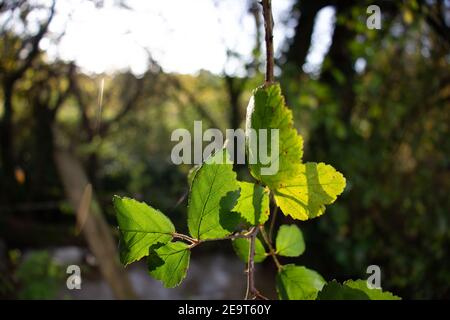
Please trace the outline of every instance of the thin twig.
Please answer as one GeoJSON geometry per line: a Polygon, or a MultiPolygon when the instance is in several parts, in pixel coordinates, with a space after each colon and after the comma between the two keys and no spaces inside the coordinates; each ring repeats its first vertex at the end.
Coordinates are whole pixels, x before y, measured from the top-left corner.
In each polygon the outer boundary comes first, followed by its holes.
{"type": "Polygon", "coordinates": [[[174,238],[178,238],[189,242],[193,245],[197,245],[199,242],[199,240],[198,240],[186,235],[174,232],[172,235],[174,238]]]}
{"type": "Polygon", "coordinates": [[[272,256],[273,259],[276,266],[279,272],[282,268],[282,266],[278,259],[276,255],[276,252],[273,247],[270,241],[264,228],[265,227],[261,225],[260,228],[261,233],[265,242],[267,245],[269,249],[269,255],[272,256]]]}
{"type": "Polygon", "coordinates": [[[274,82],[274,60],[273,37],[273,28],[274,24],[273,19],[271,5],[271,0],[262,0],[263,12],[265,33],[266,53],[266,76],[265,83],[266,85],[270,84],[274,82]]]}
{"type": "Polygon", "coordinates": [[[256,237],[258,232],[258,228],[254,227],[250,235],[250,242],[248,258],[247,275],[247,288],[245,298],[247,300],[256,296],[258,291],[257,291],[255,287],[254,276],[254,269],[255,271],[254,263],[255,249],[255,245],[256,237]]]}
{"type": "Polygon", "coordinates": [[[273,234],[275,223],[276,218],[278,211],[278,207],[275,203],[275,207],[272,213],[271,222],[270,221],[269,235],[268,235],[270,243],[272,244],[273,234]]]}
{"type": "Polygon", "coordinates": [[[270,299],[260,293],[259,291],[255,289],[254,295],[255,293],[255,298],[259,298],[263,300],[268,300],[270,299]]]}
{"type": "Polygon", "coordinates": [[[250,238],[255,231],[254,231],[256,227],[254,227],[249,230],[245,230],[222,238],[204,239],[196,239],[187,235],[182,234],[175,232],[171,234],[175,238],[181,239],[186,241],[190,243],[191,244],[188,248],[192,248],[202,243],[207,242],[216,241],[229,240],[233,240],[239,238],[250,238]]]}
{"type": "Polygon", "coordinates": [[[208,239],[199,240],[198,239],[199,243],[214,241],[229,240],[234,240],[240,238],[250,238],[254,231],[252,227],[250,230],[246,230],[241,232],[235,233],[231,235],[222,238],[218,238],[208,239]]]}

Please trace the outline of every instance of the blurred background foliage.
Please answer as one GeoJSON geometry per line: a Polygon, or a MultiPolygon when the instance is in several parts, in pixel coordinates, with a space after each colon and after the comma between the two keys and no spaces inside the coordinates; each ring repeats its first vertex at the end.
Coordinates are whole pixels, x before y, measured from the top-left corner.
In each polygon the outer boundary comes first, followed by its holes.
{"type": "MultiPolygon", "coordinates": [[[[287,37],[277,55],[277,73],[288,102],[294,113],[296,126],[305,139],[305,160],[330,163],[347,177],[347,190],[322,218],[299,224],[305,234],[307,249],[300,262],[318,270],[327,279],[366,278],[366,266],[377,264],[382,268],[382,286],[405,298],[450,298],[450,201],[449,140],[450,108],[450,3],[446,1],[371,1],[295,0],[287,20],[275,23],[294,23],[293,34],[287,37]],[[330,7],[334,9],[335,21],[329,48],[321,65],[312,71],[306,67],[307,55],[315,41],[313,35],[315,19],[321,10],[330,7]],[[370,3],[379,5],[383,14],[381,31],[366,28],[367,7],[370,3]]],[[[165,72],[149,52],[147,71],[138,76],[127,70],[104,74],[85,73],[73,62],[49,58],[39,45],[47,33],[54,14],[54,5],[39,6],[33,2],[4,0],[0,2],[1,23],[13,18],[25,25],[33,12],[44,12],[44,17],[31,34],[5,27],[1,29],[0,48],[0,116],[1,161],[0,166],[0,251],[1,295],[8,298],[50,298],[55,295],[55,282],[62,278],[48,254],[39,250],[23,262],[14,261],[14,252],[70,245],[85,247],[87,242],[76,234],[74,210],[69,204],[53,155],[56,149],[70,150],[82,163],[113,233],[116,224],[111,206],[111,195],[120,194],[141,199],[169,215],[181,230],[185,219],[188,165],[175,166],[170,160],[172,131],[177,128],[192,129],[194,120],[203,120],[203,128],[243,128],[246,104],[253,88],[262,83],[263,51],[259,7],[248,0],[248,14],[254,16],[257,30],[250,61],[227,49],[227,56],[240,62],[245,72],[239,76],[225,72],[217,74],[204,70],[192,75],[165,72]]],[[[280,216],[276,223],[293,221],[280,216]]],[[[242,168],[238,168],[241,175],[249,176],[242,168]]]]}

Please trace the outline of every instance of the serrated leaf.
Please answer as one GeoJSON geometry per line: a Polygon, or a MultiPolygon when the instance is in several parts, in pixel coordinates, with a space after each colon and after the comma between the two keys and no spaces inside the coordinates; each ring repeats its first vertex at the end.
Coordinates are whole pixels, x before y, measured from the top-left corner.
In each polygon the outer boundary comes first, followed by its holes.
{"type": "Polygon", "coordinates": [[[318,293],[317,300],[370,300],[369,296],[364,292],[358,289],[355,289],[345,285],[340,284],[335,279],[325,285],[322,290],[318,293]]]}
{"type": "Polygon", "coordinates": [[[231,212],[237,201],[239,194],[239,186],[236,179],[236,174],[232,168],[232,164],[228,162],[229,156],[226,149],[222,149],[213,156],[207,159],[198,170],[192,183],[191,191],[189,196],[188,213],[188,226],[191,236],[197,239],[211,239],[225,237],[233,232],[239,220],[239,215],[231,212]]]}
{"type": "Polygon", "coordinates": [[[281,300],[314,300],[319,292],[326,283],[322,276],[314,270],[307,269],[306,267],[290,264],[282,267],[281,271],[277,275],[277,289],[278,295],[281,300]]]}
{"type": "Polygon", "coordinates": [[[192,183],[197,172],[200,167],[200,165],[195,165],[189,170],[188,174],[187,179],[189,187],[193,186],[192,185],[192,183]]]}
{"type": "Polygon", "coordinates": [[[344,285],[351,288],[360,290],[367,294],[371,301],[372,300],[401,300],[401,298],[395,295],[388,291],[383,291],[382,289],[376,288],[369,288],[367,285],[367,280],[363,280],[359,279],[361,280],[348,280],[344,282],[344,285]]]}
{"type": "Polygon", "coordinates": [[[120,258],[122,263],[126,265],[138,260],[148,255],[149,247],[159,243],[166,243],[172,239],[172,234],[176,231],[169,218],[159,211],[149,206],[142,202],[139,202],[133,199],[114,196],[113,202],[117,217],[121,237],[120,242],[120,258]]]}
{"type": "Polygon", "coordinates": [[[298,165],[296,174],[284,182],[278,184],[274,192],[276,203],[282,210],[285,215],[291,215],[294,219],[305,220],[319,216],[324,213],[326,204],[330,204],[334,202],[338,195],[342,193],[346,185],[346,181],[342,174],[335,170],[332,166],[321,163],[315,163],[309,162],[309,163],[298,165]]]}
{"type": "Polygon", "coordinates": [[[246,130],[247,144],[247,148],[250,158],[258,159],[256,164],[249,163],[250,172],[257,180],[261,181],[272,189],[276,185],[290,176],[296,164],[300,163],[303,153],[303,139],[297,132],[293,125],[293,119],[292,112],[285,104],[279,84],[274,84],[267,87],[259,87],[254,91],[247,108],[246,130]],[[269,137],[267,143],[268,155],[271,155],[272,150],[272,146],[270,142],[270,129],[279,129],[279,144],[278,153],[271,156],[272,161],[265,165],[261,163],[261,160],[250,146],[259,146],[250,133],[251,129],[255,129],[259,137],[259,130],[264,129],[268,129],[267,136],[269,137]],[[271,175],[261,175],[261,168],[269,167],[278,161],[278,173],[271,175]]]}
{"type": "Polygon", "coordinates": [[[190,250],[188,244],[181,242],[170,242],[156,249],[150,250],[148,261],[148,269],[151,276],[158,280],[162,281],[163,285],[168,288],[171,288],[179,285],[186,275],[189,264],[190,256],[190,250]]]}
{"type": "MultiPolygon", "coordinates": [[[[245,262],[248,262],[248,258],[250,245],[250,240],[246,238],[239,238],[232,241],[233,248],[240,259],[245,262]]],[[[267,257],[265,249],[262,243],[259,239],[260,238],[256,238],[255,241],[255,251],[254,262],[259,263],[265,260],[266,256],[267,257]]]]}
{"type": "MultiPolygon", "coordinates": [[[[292,216],[294,219],[305,220],[319,216],[324,213],[326,204],[331,204],[345,188],[345,178],[331,166],[320,163],[301,163],[303,152],[303,139],[297,132],[293,125],[292,112],[286,107],[279,84],[274,84],[269,86],[257,88],[254,92],[247,109],[246,133],[247,150],[250,161],[255,159],[255,155],[259,152],[255,136],[251,134],[253,128],[257,131],[261,129],[279,129],[279,152],[269,158],[273,160],[264,166],[260,160],[255,164],[249,163],[251,174],[258,180],[269,187],[274,193],[277,204],[282,210],[284,214],[292,216]],[[263,175],[261,169],[272,165],[277,163],[279,171],[270,175],[263,175]],[[251,146],[257,146],[256,150],[251,146]]],[[[272,153],[272,145],[267,140],[267,149],[272,153]]]]}
{"type": "Polygon", "coordinates": [[[302,254],[305,250],[305,245],[302,233],[300,229],[295,225],[282,225],[279,229],[276,239],[276,253],[279,255],[289,257],[296,257],[302,254]]]}
{"type": "Polygon", "coordinates": [[[240,214],[243,219],[252,225],[257,225],[264,224],[268,219],[270,211],[269,208],[269,198],[268,191],[261,186],[253,183],[243,182],[238,182],[240,189],[240,195],[237,204],[232,210],[240,214]]]}

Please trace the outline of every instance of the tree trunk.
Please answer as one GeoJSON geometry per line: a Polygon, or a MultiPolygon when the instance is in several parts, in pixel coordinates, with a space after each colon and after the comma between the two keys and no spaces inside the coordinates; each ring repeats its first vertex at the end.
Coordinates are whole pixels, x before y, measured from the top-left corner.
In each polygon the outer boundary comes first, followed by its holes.
{"type": "MultiPolygon", "coordinates": [[[[353,87],[353,83],[355,76],[354,61],[350,47],[350,43],[356,36],[356,32],[345,24],[340,23],[337,21],[335,27],[332,38],[332,44],[326,58],[327,63],[323,64],[327,66],[322,72],[320,80],[328,84],[333,90],[340,105],[340,119],[346,123],[350,123],[351,111],[354,105],[355,95],[353,87]],[[337,79],[334,72],[339,72],[342,76],[342,80],[337,79]]],[[[341,16],[350,16],[352,7],[356,5],[354,1],[349,1],[340,3],[336,7],[336,17],[337,19],[341,16]]]]}
{"type": "Polygon", "coordinates": [[[315,20],[318,12],[324,7],[329,4],[331,4],[331,1],[316,0],[310,1],[298,0],[295,6],[298,10],[300,14],[297,25],[295,28],[295,34],[287,52],[287,61],[295,65],[295,74],[302,73],[302,67],[305,62],[311,43],[315,20]]]}
{"type": "Polygon", "coordinates": [[[235,129],[239,128],[242,120],[240,107],[239,104],[239,99],[242,92],[241,88],[237,88],[237,84],[236,82],[240,80],[228,75],[225,75],[226,86],[230,105],[231,109],[230,110],[230,128],[235,129]]]}
{"type": "Polygon", "coordinates": [[[99,185],[98,172],[99,167],[98,164],[98,157],[97,152],[93,152],[88,156],[87,163],[87,170],[88,176],[94,188],[98,189],[102,187],[99,185]]]}
{"type": "Polygon", "coordinates": [[[13,138],[13,116],[12,97],[14,86],[14,82],[6,80],[3,84],[4,101],[3,110],[3,117],[0,128],[0,136],[1,158],[2,163],[1,166],[3,173],[3,184],[6,195],[6,202],[11,202],[11,198],[14,194],[15,185],[14,172],[13,138]]]}
{"type": "Polygon", "coordinates": [[[111,231],[101,212],[100,206],[93,193],[92,188],[83,169],[78,161],[72,155],[67,152],[56,150],[54,155],[58,170],[66,192],[68,199],[72,206],[77,212],[77,220],[78,230],[82,232],[92,252],[96,258],[101,272],[105,280],[110,286],[115,296],[119,299],[130,299],[137,298],[124,270],[120,264],[118,258],[117,246],[112,236],[111,231]]]}
{"type": "Polygon", "coordinates": [[[54,114],[47,106],[36,101],[33,106],[34,129],[33,140],[34,138],[33,166],[33,174],[30,183],[30,192],[32,200],[50,200],[54,197],[50,196],[53,192],[49,188],[51,189],[60,182],[57,175],[55,162],[53,157],[54,149],[54,139],[52,130],[54,119],[54,114]]]}

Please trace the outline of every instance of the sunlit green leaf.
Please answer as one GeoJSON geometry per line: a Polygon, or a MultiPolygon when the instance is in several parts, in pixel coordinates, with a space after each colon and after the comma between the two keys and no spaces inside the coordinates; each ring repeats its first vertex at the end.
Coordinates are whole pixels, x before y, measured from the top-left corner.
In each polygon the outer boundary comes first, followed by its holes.
{"type": "Polygon", "coordinates": [[[348,280],[344,282],[344,285],[354,289],[358,289],[362,291],[369,296],[370,300],[401,300],[401,298],[387,291],[383,291],[382,289],[374,288],[369,288],[367,285],[367,281],[365,280],[348,280]]]}
{"type": "Polygon", "coordinates": [[[247,143],[249,158],[253,157],[258,160],[256,164],[249,163],[251,173],[257,180],[261,181],[272,189],[279,183],[290,177],[296,164],[300,163],[303,153],[303,139],[297,132],[293,125],[293,119],[292,112],[285,104],[279,84],[274,84],[267,87],[260,87],[255,90],[247,108],[247,116],[246,129],[247,143]],[[250,135],[250,129],[254,129],[259,136],[260,129],[267,129],[268,138],[267,141],[268,155],[271,155],[272,147],[270,137],[270,129],[279,129],[279,147],[278,154],[275,154],[271,157],[272,161],[265,165],[261,163],[261,159],[254,153],[254,149],[250,148],[251,145],[258,146],[254,136],[250,135]],[[276,174],[272,175],[261,175],[261,168],[269,167],[276,162],[278,162],[278,170],[276,174]]]}
{"type": "Polygon", "coordinates": [[[116,196],[113,199],[114,206],[116,213],[121,237],[120,242],[120,254],[121,262],[126,265],[143,257],[148,255],[149,247],[159,243],[165,243],[171,240],[175,229],[170,219],[159,211],[141,202],[128,198],[123,198],[116,196]]]}
{"type": "Polygon", "coordinates": [[[325,210],[325,205],[333,203],[336,199],[338,195],[342,193],[346,185],[346,181],[342,174],[335,170],[332,166],[321,163],[305,163],[297,166],[297,171],[292,177],[284,182],[278,184],[274,192],[276,203],[282,210],[284,214],[289,215],[296,219],[305,220],[319,216],[323,214],[325,210]]]}
{"type": "Polygon", "coordinates": [[[236,205],[233,209],[233,211],[238,212],[243,219],[252,225],[264,224],[268,219],[270,211],[269,210],[269,198],[268,191],[261,186],[256,184],[245,182],[238,182],[240,189],[240,195],[238,201],[236,205]]]}
{"type": "Polygon", "coordinates": [[[195,175],[192,185],[189,197],[188,212],[188,226],[191,236],[197,239],[211,239],[225,237],[234,231],[235,227],[239,221],[239,215],[231,212],[237,201],[239,194],[239,186],[236,179],[236,174],[233,170],[231,163],[225,163],[229,157],[225,148],[204,162],[195,175]]]}
{"type": "Polygon", "coordinates": [[[281,208],[284,214],[289,215],[296,219],[305,220],[319,216],[325,212],[325,205],[333,203],[338,195],[342,193],[345,187],[345,177],[331,166],[321,163],[302,163],[303,147],[303,140],[293,125],[292,112],[286,107],[279,84],[274,84],[266,87],[261,87],[255,90],[247,108],[247,120],[246,124],[247,148],[249,160],[259,159],[255,164],[249,163],[251,174],[258,180],[269,187],[274,193],[277,205],[281,208]],[[258,132],[262,129],[279,129],[279,149],[277,154],[271,143],[270,135],[266,142],[271,161],[265,165],[258,156],[260,147],[256,141],[257,139],[252,132],[252,128],[258,132]],[[263,174],[262,169],[275,164],[278,170],[272,174],[263,174]]]}
{"type": "Polygon", "coordinates": [[[305,245],[302,233],[300,229],[295,225],[282,225],[279,230],[276,239],[276,253],[283,256],[290,257],[296,257],[302,254],[305,250],[305,245]]]}
{"type": "Polygon", "coordinates": [[[200,165],[195,165],[189,170],[187,178],[189,186],[191,187],[192,185],[192,183],[197,172],[200,167],[200,165]]]}
{"type": "Polygon", "coordinates": [[[162,281],[165,287],[170,288],[174,287],[180,284],[185,277],[189,265],[190,255],[190,250],[188,244],[181,242],[170,242],[158,248],[150,250],[148,261],[148,269],[150,274],[156,279],[162,281]]]}
{"type": "Polygon", "coordinates": [[[318,295],[318,299],[323,300],[401,300],[401,298],[392,294],[392,293],[379,289],[375,289],[368,288],[366,280],[349,280],[341,284],[334,280],[326,284],[322,290],[318,295]]]}
{"type": "Polygon", "coordinates": [[[279,298],[283,300],[314,300],[319,292],[326,283],[322,276],[314,270],[306,269],[308,268],[291,264],[283,266],[281,271],[277,275],[277,290],[279,298]]]}
{"type": "Polygon", "coordinates": [[[369,296],[364,292],[358,289],[355,289],[339,283],[335,280],[333,280],[325,285],[322,290],[318,293],[317,300],[370,300],[369,296]]]}

